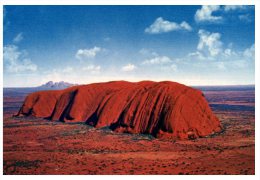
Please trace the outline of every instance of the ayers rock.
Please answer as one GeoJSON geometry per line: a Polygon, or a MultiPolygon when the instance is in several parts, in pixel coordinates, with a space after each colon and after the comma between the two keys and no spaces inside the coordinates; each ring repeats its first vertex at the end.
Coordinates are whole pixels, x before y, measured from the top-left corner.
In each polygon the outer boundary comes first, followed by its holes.
{"type": "Polygon", "coordinates": [[[99,128],[108,126],[113,130],[118,132],[139,133],[150,134],[159,138],[173,138],[184,139],[202,137],[221,131],[221,127],[220,122],[217,117],[213,114],[202,92],[198,90],[178,83],[167,81],[161,82],[143,81],[134,83],[123,81],[115,81],[111,82],[75,86],[62,90],[55,90],[41,91],[29,94],[26,98],[24,103],[18,113],[18,116],[32,116],[46,118],[55,121],[57,120],[65,122],[85,122],[89,125],[99,128]]]}

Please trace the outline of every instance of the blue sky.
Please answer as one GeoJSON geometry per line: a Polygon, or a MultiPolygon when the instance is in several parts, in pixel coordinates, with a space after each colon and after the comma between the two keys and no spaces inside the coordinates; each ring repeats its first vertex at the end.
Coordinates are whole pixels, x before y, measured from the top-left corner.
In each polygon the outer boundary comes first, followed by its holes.
{"type": "Polygon", "coordinates": [[[164,80],[175,81],[189,85],[221,85],[244,84],[254,84],[255,48],[255,11],[254,6],[4,6],[4,87],[13,87],[36,86],[50,80],[55,81],[66,81],[74,83],[88,83],[115,80],[126,80],[130,81],[151,80],[159,81],[164,80]]]}

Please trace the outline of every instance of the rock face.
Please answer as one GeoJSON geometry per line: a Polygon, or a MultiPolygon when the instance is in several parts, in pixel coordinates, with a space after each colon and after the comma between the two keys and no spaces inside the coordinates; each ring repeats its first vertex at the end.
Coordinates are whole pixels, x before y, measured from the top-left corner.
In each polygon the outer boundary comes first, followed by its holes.
{"type": "Polygon", "coordinates": [[[118,132],[139,133],[150,134],[156,137],[163,138],[194,139],[192,138],[203,137],[221,131],[221,126],[219,120],[212,112],[208,104],[201,91],[186,86],[178,83],[166,81],[162,82],[145,81],[134,83],[122,81],[113,81],[115,82],[99,83],[71,87],[63,90],[59,90],[41,91],[33,93],[27,96],[23,105],[18,113],[18,116],[27,116],[31,115],[37,117],[47,118],[55,121],[57,120],[65,122],[85,122],[89,125],[99,128],[108,126],[113,130],[118,132]]]}

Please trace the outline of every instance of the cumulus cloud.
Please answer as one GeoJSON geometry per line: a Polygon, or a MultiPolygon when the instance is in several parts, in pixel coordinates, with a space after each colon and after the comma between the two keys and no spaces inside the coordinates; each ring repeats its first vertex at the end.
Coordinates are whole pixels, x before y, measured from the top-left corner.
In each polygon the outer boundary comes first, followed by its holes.
{"type": "Polygon", "coordinates": [[[130,63],[126,65],[121,68],[122,71],[127,72],[134,71],[136,68],[137,67],[133,64],[130,63]]]}
{"type": "Polygon", "coordinates": [[[250,67],[250,68],[254,66],[255,45],[253,44],[249,47],[244,50],[238,51],[232,48],[232,44],[228,45],[226,49],[220,39],[222,34],[216,33],[211,33],[204,30],[200,30],[199,35],[200,38],[196,52],[190,53],[185,57],[183,58],[182,63],[184,65],[188,65],[186,64],[192,65],[196,68],[197,67],[202,68],[208,68],[223,71],[234,71],[239,69],[246,70],[250,67]],[[191,63],[197,60],[196,64],[191,63]]]}
{"type": "Polygon", "coordinates": [[[79,49],[76,54],[75,56],[76,58],[81,60],[83,59],[94,58],[97,54],[97,53],[101,51],[101,48],[99,47],[94,46],[96,47],[89,49],[79,49]]]}
{"type": "Polygon", "coordinates": [[[219,10],[220,10],[220,6],[218,5],[204,5],[200,8],[202,9],[198,9],[195,14],[195,20],[198,22],[206,22],[206,21],[210,22],[214,22],[222,20],[222,17],[220,16],[214,16],[213,13],[219,10]]]}
{"type": "Polygon", "coordinates": [[[201,29],[198,33],[199,37],[199,42],[197,48],[200,51],[204,52],[208,52],[211,56],[215,56],[222,52],[222,43],[220,39],[221,38],[221,34],[219,33],[211,33],[207,31],[201,29]]]}
{"type": "Polygon", "coordinates": [[[14,73],[29,72],[33,72],[37,70],[37,65],[32,63],[30,59],[28,58],[27,57],[27,52],[25,51],[20,51],[18,47],[14,45],[6,45],[8,46],[4,46],[3,53],[4,65],[7,72],[14,73]]]}
{"type": "Polygon", "coordinates": [[[190,25],[185,21],[184,21],[179,25],[180,27],[180,29],[187,30],[187,31],[191,31],[192,29],[190,25]]]}
{"type": "Polygon", "coordinates": [[[145,32],[149,34],[155,34],[166,33],[166,32],[182,30],[191,31],[192,29],[190,25],[187,22],[183,21],[183,22],[179,24],[175,22],[171,22],[163,19],[162,17],[158,17],[154,22],[154,23],[149,26],[149,27],[145,29],[145,32]]]}
{"type": "Polygon", "coordinates": [[[93,74],[97,74],[100,73],[101,67],[102,66],[96,65],[98,66],[92,65],[88,65],[90,66],[83,67],[82,70],[85,71],[89,72],[93,74]]]}
{"type": "Polygon", "coordinates": [[[154,57],[150,59],[148,59],[142,62],[143,65],[151,65],[160,64],[164,64],[171,63],[172,61],[169,57],[165,56],[156,56],[158,57],[154,57]]]}
{"type": "Polygon", "coordinates": [[[227,57],[234,56],[238,55],[237,54],[235,51],[230,48],[228,48],[223,51],[223,55],[227,57]]]}
{"type": "Polygon", "coordinates": [[[17,34],[17,35],[13,40],[14,43],[18,43],[23,40],[23,33],[21,33],[17,34]]]}

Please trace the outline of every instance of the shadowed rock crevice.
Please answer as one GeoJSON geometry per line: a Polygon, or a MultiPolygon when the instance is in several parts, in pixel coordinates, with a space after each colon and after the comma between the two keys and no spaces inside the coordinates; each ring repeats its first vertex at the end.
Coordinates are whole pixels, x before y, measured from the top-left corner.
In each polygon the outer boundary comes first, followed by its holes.
{"type": "Polygon", "coordinates": [[[91,126],[96,126],[97,122],[98,122],[98,118],[97,111],[96,111],[86,120],[86,124],[90,125],[91,126]]]}
{"type": "Polygon", "coordinates": [[[207,136],[217,132],[221,131],[221,127],[220,122],[217,117],[213,114],[203,94],[199,90],[177,83],[168,81],[160,82],[145,81],[134,83],[123,81],[115,81],[106,83],[98,83],[71,87],[63,90],[49,91],[42,91],[29,94],[17,115],[23,116],[48,117],[53,121],[57,120],[67,122],[85,122],[90,125],[99,128],[104,127],[108,127],[117,132],[139,133],[150,134],[159,138],[168,138],[191,139],[207,136]]]}
{"type": "Polygon", "coordinates": [[[77,93],[77,90],[74,91],[70,93],[69,94],[69,101],[67,105],[61,115],[59,119],[60,121],[65,122],[65,120],[69,120],[70,121],[74,119],[74,117],[71,117],[69,112],[70,112],[72,106],[74,102],[75,97],[77,93]]]}

